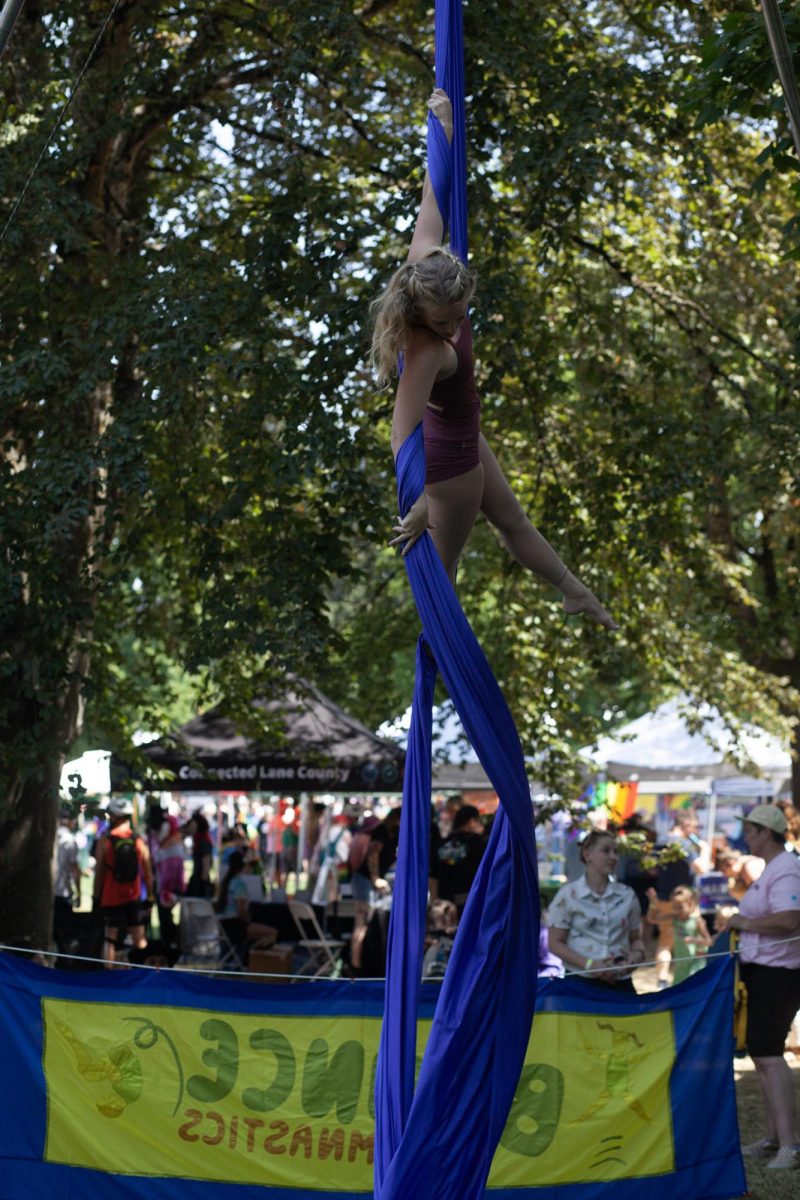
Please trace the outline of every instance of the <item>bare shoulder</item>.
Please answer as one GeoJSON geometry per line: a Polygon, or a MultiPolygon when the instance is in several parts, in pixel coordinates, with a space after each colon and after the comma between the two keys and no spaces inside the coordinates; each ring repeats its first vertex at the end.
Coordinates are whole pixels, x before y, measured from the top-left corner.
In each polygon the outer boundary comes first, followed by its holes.
{"type": "Polygon", "coordinates": [[[423,325],[411,326],[408,348],[406,354],[411,354],[426,358],[441,360],[444,356],[445,346],[444,340],[423,325]]]}
{"type": "Polygon", "coordinates": [[[404,364],[403,375],[409,378],[433,381],[438,376],[446,362],[446,353],[449,348],[438,336],[423,327],[413,327],[407,348],[404,352],[404,364]]]}

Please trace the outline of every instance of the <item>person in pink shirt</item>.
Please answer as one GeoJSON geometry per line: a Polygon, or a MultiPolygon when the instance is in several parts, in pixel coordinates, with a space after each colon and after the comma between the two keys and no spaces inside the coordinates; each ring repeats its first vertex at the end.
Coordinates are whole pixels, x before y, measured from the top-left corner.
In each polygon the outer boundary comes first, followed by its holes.
{"type": "Polygon", "coordinates": [[[740,931],[740,970],[747,992],[747,1019],[746,1044],[755,1066],[767,1115],[765,1137],[741,1150],[746,1155],[771,1158],[767,1165],[771,1169],[800,1168],[800,1148],[796,1135],[796,1110],[792,1074],[783,1056],[785,1041],[795,1015],[800,1009],[800,857],[784,849],[787,821],[782,811],[774,805],[757,805],[744,821],[744,837],[750,853],[764,860],[765,870],[743,895],[738,912],[716,921],[716,930],[734,929],[740,931]]]}

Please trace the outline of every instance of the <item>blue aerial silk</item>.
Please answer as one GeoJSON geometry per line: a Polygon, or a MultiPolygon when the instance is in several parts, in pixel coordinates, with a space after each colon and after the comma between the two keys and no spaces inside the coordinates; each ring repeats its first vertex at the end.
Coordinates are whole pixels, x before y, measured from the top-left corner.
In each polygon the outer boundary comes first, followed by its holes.
{"type": "MultiPolygon", "coordinates": [[[[431,1200],[477,1200],[482,1197],[494,1152],[508,1117],[529,1040],[536,993],[539,926],[539,898],[532,806],[520,741],[505,700],[462,609],[430,537],[426,532],[405,557],[411,588],[422,623],[405,775],[401,837],[388,943],[385,1005],[376,1082],[375,1200],[406,1200],[415,1195],[431,1200]],[[432,703],[438,667],[468,736],[501,801],[487,848],[469,896],[449,962],[416,1087],[416,1027],[426,915],[430,828],[432,703]]],[[[467,248],[463,42],[460,0],[436,0],[436,84],[448,92],[454,107],[454,146],[452,151],[437,120],[428,122],[428,167],[440,210],[448,214],[451,245],[466,261],[467,248]]],[[[422,425],[406,439],[397,457],[399,511],[404,515],[422,492],[426,473],[422,425]]]]}

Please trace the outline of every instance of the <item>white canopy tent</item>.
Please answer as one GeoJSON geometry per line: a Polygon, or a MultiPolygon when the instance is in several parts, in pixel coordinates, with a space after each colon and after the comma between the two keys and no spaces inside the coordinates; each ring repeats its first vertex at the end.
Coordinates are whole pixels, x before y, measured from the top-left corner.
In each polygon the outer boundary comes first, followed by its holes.
{"type": "Polygon", "coordinates": [[[774,736],[753,725],[747,725],[736,739],[715,707],[705,704],[698,705],[686,693],[681,693],[651,712],[629,723],[611,736],[600,738],[595,747],[587,747],[580,753],[598,770],[617,780],[638,780],[640,792],[674,793],[693,792],[704,796],[707,840],[711,841],[718,822],[718,799],[733,808],[719,811],[729,817],[756,803],[766,801],[778,794],[791,775],[791,758],[787,748],[774,736]],[[697,720],[703,722],[700,730],[691,729],[697,720]],[[743,774],[737,762],[746,765],[747,774],[743,774]],[[664,776],[671,777],[665,786],[664,776]]]}
{"type": "MultiPolygon", "coordinates": [[[[448,699],[433,708],[432,749],[432,791],[486,792],[494,794],[494,787],[483,768],[468,738],[452,701],[448,699]]],[[[401,717],[384,723],[378,730],[378,736],[393,739],[406,750],[412,710],[410,706],[401,717]]],[[[535,760],[526,758],[532,800],[538,803],[548,802],[553,797],[532,773],[536,770],[535,760]]]]}
{"type": "MultiPolygon", "coordinates": [[[[451,701],[447,700],[442,704],[433,707],[433,717],[432,754],[434,761],[443,761],[461,764],[477,764],[478,759],[467,737],[460,719],[451,701]]],[[[411,723],[411,707],[408,707],[402,716],[392,721],[385,722],[378,730],[379,736],[397,741],[405,750],[411,723]]]]}
{"type": "Polygon", "coordinates": [[[697,705],[690,696],[682,693],[618,730],[613,736],[601,737],[595,746],[583,748],[580,755],[610,776],[621,780],[671,778],[685,780],[731,780],[744,774],[729,755],[747,763],[748,786],[761,787],[766,783],[776,792],[791,774],[791,759],[788,750],[776,737],[753,725],[746,726],[736,740],[715,707],[705,704],[697,705]],[[689,726],[699,719],[702,723],[702,731],[695,732],[689,726]]]}
{"type": "Polygon", "coordinates": [[[75,787],[82,788],[88,796],[107,796],[110,792],[110,751],[100,750],[85,751],[79,758],[66,762],[61,773],[60,785],[62,794],[68,796],[75,787]]]}
{"type": "MultiPolygon", "coordinates": [[[[434,791],[464,790],[493,791],[492,785],[485,773],[466,735],[459,717],[451,701],[447,700],[442,704],[434,707],[433,714],[432,749],[432,785],[434,791]]],[[[378,731],[379,736],[393,739],[406,750],[411,720],[410,706],[402,716],[393,721],[386,721],[378,731]]]]}

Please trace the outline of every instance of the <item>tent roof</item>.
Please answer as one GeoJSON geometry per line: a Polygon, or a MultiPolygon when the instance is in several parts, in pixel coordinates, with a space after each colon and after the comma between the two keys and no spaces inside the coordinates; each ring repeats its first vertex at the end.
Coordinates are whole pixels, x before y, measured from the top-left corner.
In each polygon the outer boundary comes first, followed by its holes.
{"type": "MultiPolygon", "coordinates": [[[[478,757],[468,739],[458,714],[451,700],[447,699],[442,704],[433,706],[432,757],[435,764],[478,764],[478,757]]],[[[384,722],[379,729],[379,734],[391,738],[404,748],[407,744],[411,723],[412,710],[410,705],[401,716],[395,720],[384,722]]]]}
{"type": "Polygon", "coordinates": [[[788,775],[791,768],[791,756],[776,737],[755,726],[746,726],[737,742],[723,721],[717,709],[705,704],[697,705],[690,696],[682,693],[655,710],[627,724],[613,736],[601,737],[595,747],[585,747],[581,755],[615,774],[626,771],[637,772],[643,778],[668,774],[703,777],[739,774],[738,769],[725,759],[728,753],[742,752],[754,769],[769,775],[788,775]],[[703,720],[703,732],[692,732],[687,722],[687,714],[703,720]]]}
{"type": "MultiPolygon", "coordinates": [[[[255,738],[242,732],[219,705],[196,717],[168,737],[159,739],[140,748],[155,766],[175,773],[175,790],[244,790],[282,792],[373,792],[401,790],[405,752],[397,743],[378,737],[313,686],[295,678],[282,694],[252,701],[254,720],[263,715],[264,729],[277,726],[281,734],[255,738]]],[[[115,787],[126,767],[112,758],[112,781],[115,787]]]]}
{"type": "MultiPolygon", "coordinates": [[[[452,701],[447,699],[433,708],[432,745],[432,787],[434,791],[441,790],[494,791],[494,786],[488,777],[467,737],[464,727],[452,701]]],[[[387,721],[379,729],[380,734],[395,739],[403,747],[407,747],[412,711],[410,706],[402,716],[393,721],[387,721]]],[[[534,791],[544,791],[544,785],[531,779],[531,786],[534,791]]],[[[530,768],[530,758],[527,762],[530,768]]]]}

